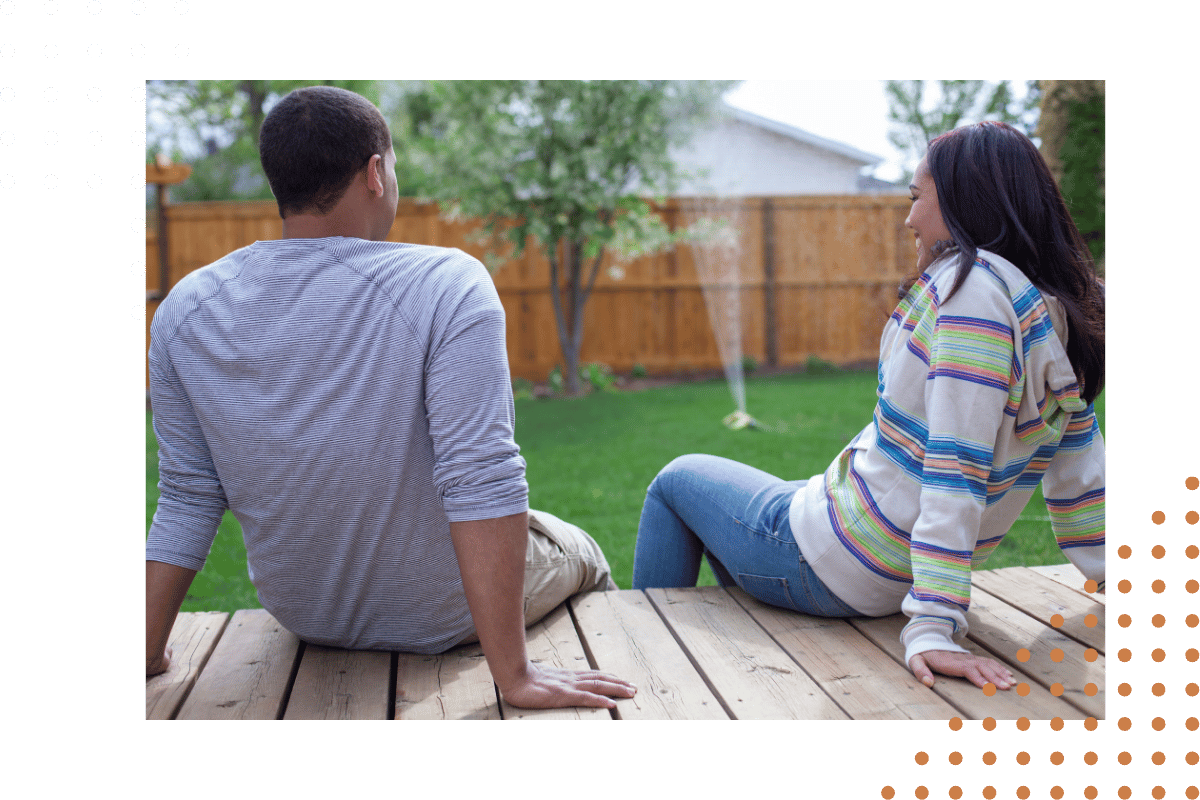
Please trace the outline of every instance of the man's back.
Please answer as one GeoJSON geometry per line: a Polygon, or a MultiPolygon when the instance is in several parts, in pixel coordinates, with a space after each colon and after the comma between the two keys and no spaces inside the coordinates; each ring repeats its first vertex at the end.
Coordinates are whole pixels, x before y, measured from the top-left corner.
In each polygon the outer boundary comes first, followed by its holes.
{"type": "Polygon", "coordinates": [[[198,570],[227,501],[244,528],[251,574],[263,603],[284,625],[309,641],[340,646],[434,652],[451,645],[472,629],[447,522],[500,517],[527,509],[524,463],[513,440],[513,411],[504,345],[504,313],[485,268],[459,251],[339,237],[258,242],[190,276],[175,289],[154,319],[151,347],[152,397],[160,449],[161,497],[146,556],[198,570]]]}

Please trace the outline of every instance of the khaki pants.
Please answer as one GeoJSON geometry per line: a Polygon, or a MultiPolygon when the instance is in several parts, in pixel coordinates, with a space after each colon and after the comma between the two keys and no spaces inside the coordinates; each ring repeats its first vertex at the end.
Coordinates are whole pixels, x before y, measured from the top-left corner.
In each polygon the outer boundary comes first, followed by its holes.
{"type": "MultiPolygon", "coordinates": [[[[607,591],[610,587],[610,567],[599,546],[585,531],[546,512],[530,509],[524,585],[524,620],[527,627],[539,621],[566,599],[578,593],[592,591],[607,591]]],[[[479,641],[473,633],[459,643],[470,643],[479,641]]]]}

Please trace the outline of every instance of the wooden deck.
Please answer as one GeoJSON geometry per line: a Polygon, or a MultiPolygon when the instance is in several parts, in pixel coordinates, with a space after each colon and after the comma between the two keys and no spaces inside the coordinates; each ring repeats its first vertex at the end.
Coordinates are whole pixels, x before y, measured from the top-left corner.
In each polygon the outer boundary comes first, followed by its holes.
{"type": "Polygon", "coordinates": [[[632,681],[640,688],[635,698],[618,702],[617,710],[579,709],[536,711],[514,708],[499,700],[479,645],[461,647],[439,656],[341,650],[303,644],[264,611],[181,613],[171,635],[175,662],[167,673],[147,680],[147,719],[931,719],[1104,718],[1104,596],[1084,593],[1082,576],[1068,564],[1061,567],[1010,568],[974,573],[968,647],[1006,662],[1027,689],[987,693],[963,680],[940,677],[932,691],[916,681],[903,663],[898,636],[904,617],[841,620],[810,617],[765,606],[736,589],[707,588],[596,593],[577,596],[528,631],[530,658],[566,667],[594,666],[632,681]]]}

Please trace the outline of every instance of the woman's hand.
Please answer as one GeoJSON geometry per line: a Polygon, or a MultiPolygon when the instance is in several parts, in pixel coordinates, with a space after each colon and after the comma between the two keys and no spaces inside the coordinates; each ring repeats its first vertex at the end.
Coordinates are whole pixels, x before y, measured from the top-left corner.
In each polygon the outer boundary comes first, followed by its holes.
{"type": "Polygon", "coordinates": [[[966,678],[981,688],[990,683],[1001,689],[1007,690],[1015,683],[1012,674],[1004,665],[993,659],[955,651],[930,650],[913,656],[909,661],[910,668],[916,677],[929,688],[935,684],[933,673],[966,678]]]}

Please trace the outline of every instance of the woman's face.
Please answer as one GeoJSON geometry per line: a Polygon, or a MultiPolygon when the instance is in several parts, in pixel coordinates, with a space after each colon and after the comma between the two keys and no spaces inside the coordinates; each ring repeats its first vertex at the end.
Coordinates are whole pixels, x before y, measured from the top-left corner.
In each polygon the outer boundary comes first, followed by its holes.
{"type": "Polygon", "coordinates": [[[912,203],[911,209],[905,224],[914,231],[917,251],[917,268],[924,271],[933,261],[935,257],[930,250],[938,240],[948,240],[952,238],[943,220],[933,179],[929,171],[926,160],[922,159],[916,169],[913,181],[909,186],[912,203]]]}

